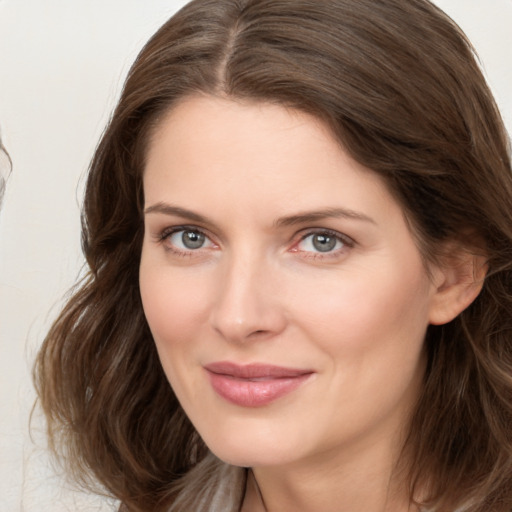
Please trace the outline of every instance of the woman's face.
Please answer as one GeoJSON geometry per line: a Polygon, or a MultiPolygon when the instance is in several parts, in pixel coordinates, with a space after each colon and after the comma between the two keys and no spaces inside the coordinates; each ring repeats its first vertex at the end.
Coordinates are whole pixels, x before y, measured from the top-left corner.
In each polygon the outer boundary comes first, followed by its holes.
{"type": "Polygon", "coordinates": [[[321,123],[308,115],[270,104],[237,102],[209,97],[193,97],[182,102],[163,120],[150,145],[144,179],[145,203],[145,232],[140,269],[140,287],[144,309],[166,375],[183,408],[210,449],[222,459],[238,466],[265,467],[357,453],[362,449],[385,449],[395,442],[418,395],[424,367],[423,343],[435,292],[401,210],[379,177],[352,160],[321,123]]]}

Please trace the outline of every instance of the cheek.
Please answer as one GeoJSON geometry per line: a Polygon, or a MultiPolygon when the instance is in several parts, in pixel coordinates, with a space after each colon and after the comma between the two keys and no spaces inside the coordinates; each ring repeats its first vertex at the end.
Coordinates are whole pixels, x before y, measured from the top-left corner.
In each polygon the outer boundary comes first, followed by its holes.
{"type": "Polygon", "coordinates": [[[207,313],[204,307],[206,286],[199,287],[195,286],[194,279],[180,277],[180,273],[171,273],[168,268],[146,266],[143,261],[140,270],[140,292],[145,315],[159,351],[166,350],[184,343],[203,321],[207,313]]]}
{"type": "Polygon", "coordinates": [[[370,353],[380,357],[404,354],[407,358],[409,350],[416,352],[420,350],[428,323],[429,285],[421,263],[414,265],[387,265],[386,270],[381,266],[340,275],[338,279],[317,283],[315,287],[310,287],[308,294],[296,293],[296,304],[302,326],[307,329],[324,351],[345,362],[345,356],[366,358],[370,353]]]}
{"type": "Polygon", "coordinates": [[[314,340],[315,346],[329,359],[324,368],[331,378],[325,392],[326,403],[337,404],[325,412],[333,429],[328,431],[335,437],[337,429],[346,428],[342,425],[354,425],[354,434],[366,425],[373,425],[383,420],[390,411],[396,410],[399,405],[412,403],[415,399],[422,373],[424,336],[428,322],[428,283],[421,272],[408,272],[397,268],[384,273],[368,271],[364,273],[364,277],[340,279],[341,284],[334,287],[326,284],[309,295],[309,308],[304,306],[300,317],[304,331],[308,329],[308,338],[314,340]]]}
{"type": "MultiPolygon", "coordinates": [[[[150,267],[142,264],[140,271],[140,290],[145,315],[152,334],[162,367],[172,388],[181,401],[186,397],[185,403],[194,402],[197,392],[192,380],[197,377],[196,373],[197,359],[195,353],[196,345],[190,341],[198,338],[198,334],[204,325],[205,309],[203,305],[205,300],[194,286],[194,280],[180,278],[180,273],[172,272],[164,266],[160,268],[150,267]]],[[[202,294],[206,287],[198,287],[202,294]]]]}

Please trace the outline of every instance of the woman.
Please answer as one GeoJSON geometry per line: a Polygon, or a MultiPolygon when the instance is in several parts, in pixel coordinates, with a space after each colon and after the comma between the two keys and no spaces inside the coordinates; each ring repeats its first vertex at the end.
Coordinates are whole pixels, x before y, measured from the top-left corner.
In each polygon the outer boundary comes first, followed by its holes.
{"type": "Polygon", "coordinates": [[[156,33],[134,63],[117,107],[92,161],[84,203],[83,248],[90,270],[49,332],[37,361],[35,377],[54,449],[64,454],[78,478],[97,480],[130,511],[404,511],[409,510],[503,512],[512,510],[512,314],[512,179],[505,129],[466,38],[451,20],[426,0],[242,0],[193,0],[156,33]]]}

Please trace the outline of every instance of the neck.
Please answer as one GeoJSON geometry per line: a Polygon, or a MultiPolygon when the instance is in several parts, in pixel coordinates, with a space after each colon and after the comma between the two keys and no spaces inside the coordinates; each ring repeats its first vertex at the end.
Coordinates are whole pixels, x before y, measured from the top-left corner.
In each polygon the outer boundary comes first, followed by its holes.
{"type": "Polygon", "coordinates": [[[398,478],[395,469],[397,458],[397,451],[385,446],[374,446],[369,450],[367,444],[364,451],[358,446],[349,451],[344,451],[343,455],[334,453],[325,454],[317,460],[308,460],[298,464],[277,467],[253,468],[249,473],[245,498],[242,512],[316,512],[320,510],[324,512],[411,512],[419,510],[411,505],[408,489],[396,483],[404,480],[398,478]]]}

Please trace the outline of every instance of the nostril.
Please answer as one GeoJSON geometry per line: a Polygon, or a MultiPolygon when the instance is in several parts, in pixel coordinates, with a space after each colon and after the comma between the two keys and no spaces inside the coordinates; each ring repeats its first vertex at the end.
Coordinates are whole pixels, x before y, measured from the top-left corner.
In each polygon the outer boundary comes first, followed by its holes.
{"type": "Polygon", "coordinates": [[[248,339],[263,338],[268,335],[271,331],[263,329],[259,330],[255,330],[248,335],[247,338],[248,339]]]}

